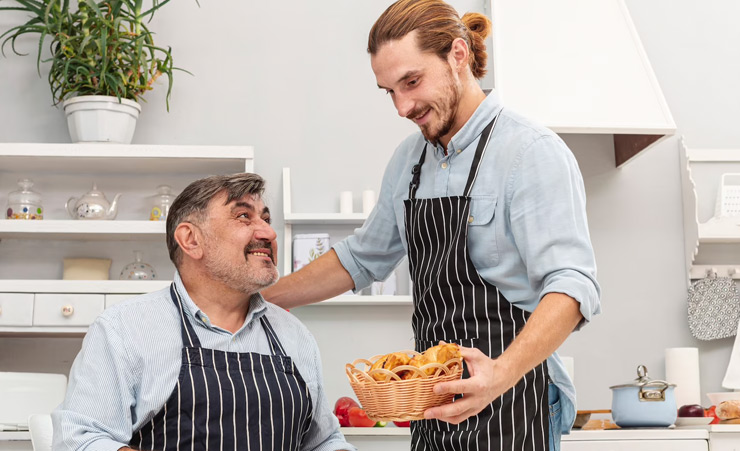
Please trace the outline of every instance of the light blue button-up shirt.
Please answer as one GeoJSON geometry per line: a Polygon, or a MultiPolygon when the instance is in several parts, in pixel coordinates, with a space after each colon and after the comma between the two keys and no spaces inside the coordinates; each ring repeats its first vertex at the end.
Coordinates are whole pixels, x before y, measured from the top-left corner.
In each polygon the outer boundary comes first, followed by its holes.
{"type": "MultiPolygon", "coordinates": [[[[472,191],[468,241],[470,257],[483,278],[497,287],[507,300],[525,311],[533,311],[545,295],[552,292],[564,293],[579,302],[584,319],[579,327],[600,312],[600,289],[596,279],[596,265],[587,225],[585,191],[581,174],[573,154],[556,134],[503,107],[495,93],[490,93],[467,122],[450,141],[446,149],[428,143],[420,133],[413,134],[400,144],[386,168],[377,205],[363,226],[353,235],[333,246],[341,262],[354,280],[356,291],[376,281],[386,279],[406,254],[408,248],[405,235],[403,200],[407,199],[412,167],[417,163],[426,143],[428,147],[416,198],[430,198],[463,195],[480,134],[497,113],[501,115],[493,132],[472,191]]],[[[575,390],[559,357],[555,354],[547,359],[550,378],[565,396],[561,398],[563,432],[568,433],[575,418],[575,390]]]]}
{"type": "MultiPolygon", "coordinates": [[[[180,317],[167,288],[162,290],[136,297],[106,309],[90,327],[71,370],[66,399],[52,414],[54,430],[54,450],[114,451],[126,445],[134,432],[161,410],[175,387],[181,365],[182,338],[180,317]]],[[[260,321],[263,314],[269,320],[288,356],[292,358],[308,386],[313,405],[312,422],[301,449],[326,451],[357,449],[345,441],[324,393],[319,350],[314,338],[302,323],[285,310],[267,302],[259,295],[252,296],[248,315],[242,327],[234,334],[212,325],[208,317],[194,303],[188,295],[177,273],[174,283],[181,296],[186,314],[190,320],[203,347],[230,352],[253,352],[271,354],[270,346],[260,321]]]]}

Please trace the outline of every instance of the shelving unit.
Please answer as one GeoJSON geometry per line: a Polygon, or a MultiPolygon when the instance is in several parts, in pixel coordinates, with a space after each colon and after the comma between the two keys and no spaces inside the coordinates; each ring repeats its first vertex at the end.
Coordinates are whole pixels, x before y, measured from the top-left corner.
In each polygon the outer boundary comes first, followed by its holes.
{"type": "MultiPolygon", "coordinates": [[[[292,273],[292,252],[293,225],[362,225],[367,218],[367,214],[359,213],[344,214],[340,213],[292,213],[291,190],[291,181],[290,168],[283,168],[283,189],[284,227],[283,254],[282,259],[284,267],[282,271],[284,275],[292,273]]],[[[412,305],[412,297],[407,295],[389,296],[370,296],[345,295],[310,305],[341,306],[367,306],[376,305],[381,306],[412,305]]]]}
{"type": "MultiPolygon", "coordinates": [[[[0,145],[0,204],[5,205],[6,196],[19,178],[31,178],[35,181],[34,190],[44,181],[43,204],[45,212],[43,220],[0,220],[0,272],[5,278],[0,280],[0,334],[85,334],[88,322],[77,317],[92,318],[106,307],[127,296],[159,290],[169,285],[171,277],[163,273],[174,272],[164,249],[165,222],[145,220],[147,194],[154,194],[154,187],[162,182],[182,188],[195,179],[210,175],[253,171],[254,149],[248,146],[199,146],[149,145],[10,143],[0,145]],[[134,244],[148,250],[149,257],[158,261],[157,269],[164,280],[139,281],[117,280],[57,280],[48,268],[58,268],[63,258],[86,256],[92,251],[121,263],[134,244]],[[87,221],[70,219],[63,207],[68,197],[84,193],[95,180],[109,197],[117,190],[123,193],[116,220],[87,221]],[[55,310],[68,305],[75,308],[68,316],[55,310]]],[[[114,278],[118,273],[111,268],[110,274],[114,278]]]]}
{"type": "Polygon", "coordinates": [[[736,257],[734,261],[720,260],[713,253],[711,248],[717,245],[725,246],[738,246],[738,252],[733,255],[740,256],[740,216],[727,217],[720,220],[714,217],[714,210],[719,192],[714,193],[714,189],[718,187],[720,174],[727,172],[740,172],[740,150],[728,149],[689,149],[683,139],[679,140],[683,204],[686,267],[688,280],[703,278],[714,273],[720,276],[729,277],[740,280],[740,257],[736,257]]]}

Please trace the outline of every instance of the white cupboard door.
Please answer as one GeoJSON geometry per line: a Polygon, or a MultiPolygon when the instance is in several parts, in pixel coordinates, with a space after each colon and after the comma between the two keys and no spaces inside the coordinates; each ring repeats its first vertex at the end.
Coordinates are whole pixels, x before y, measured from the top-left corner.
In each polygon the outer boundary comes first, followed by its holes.
{"type": "Polygon", "coordinates": [[[34,294],[28,293],[0,293],[0,326],[32,326],[33,310],[34,294]]]}
{"type": "Polygon", "coordinates": [[[723,432],[719,433],[711,432],[710,435],[710,443],[711,451],[740,451],[740,431],[736,432],[727,433],[723,432]]]}
{"type": "Polygon", "coordinates": [[[100,294],[69,294],[47,293],[37,293],[35,296],[33,322],[33,326],[87,326],[92,323],[97,316],[103,311],[104,305],[104,295],[100,294]]]}
{"type": "Polygon", "coordinates": [[[564,451],[708,451],[708,442],[705,440],[607,440],[603,441],[565,441],[561,442],[561,450],[564,451]]]}

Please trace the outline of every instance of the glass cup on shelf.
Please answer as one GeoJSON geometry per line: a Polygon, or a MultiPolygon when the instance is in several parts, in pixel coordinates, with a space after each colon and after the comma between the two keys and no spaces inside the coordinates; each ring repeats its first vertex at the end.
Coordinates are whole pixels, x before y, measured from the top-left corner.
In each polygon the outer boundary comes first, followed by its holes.
{"type": "Polygon", "coordinates": [[[6,212],[6,219],[14,219],[39,220],[43,219],[43,208],[40,194],[32,190],[33,181],[29,179],[22,179],[18,181],[19,189],[15,191],[10,192],[8,196],[8,202],[6,212]]]}
{"type": "Polygon", "coordinates": [[[119,279],[122,280],[152,280],[157,279],[156,272],[153,266],[143,261],[143,252],[136,250],[134,251],[135,261],[128,264],[122,269],[119,279]]]}
{"type": "Polygon", "coordinates": [[[165,221],[170,208],[176,196],[172,191],[171,187],[167,185],[161,185],[156,188],[158,194],[150,197],[152,200],[152,207],[151,207],[149,220],[154,221],[165,221]]]}

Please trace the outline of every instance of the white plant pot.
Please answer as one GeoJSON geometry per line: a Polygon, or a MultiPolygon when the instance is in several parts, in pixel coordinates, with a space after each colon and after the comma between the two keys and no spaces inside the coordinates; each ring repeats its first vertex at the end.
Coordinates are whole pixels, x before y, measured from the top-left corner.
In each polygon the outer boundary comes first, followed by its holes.
{"type": "Polygon", "coordinates": [[[108,96],[79,96],[66,100],[63,105],[72,142],[104,142],[130,144],[132,140],[136,124],[141,108],[139,104],[134,101],[122,98],[120,104],[116,97],[108,96]]]}

